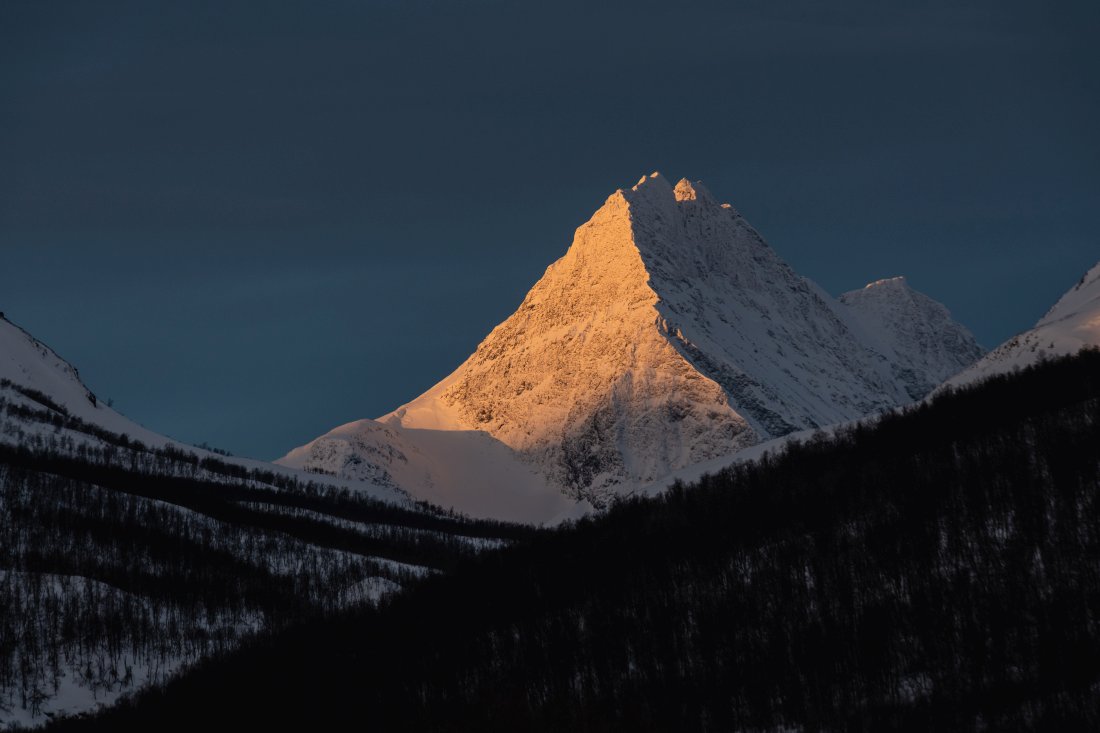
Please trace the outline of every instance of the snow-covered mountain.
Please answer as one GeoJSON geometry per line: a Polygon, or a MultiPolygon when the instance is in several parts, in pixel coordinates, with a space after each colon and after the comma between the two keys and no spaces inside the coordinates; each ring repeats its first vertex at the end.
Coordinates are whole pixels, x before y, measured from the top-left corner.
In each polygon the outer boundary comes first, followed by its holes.
{"type": "Polygon", "coordinates": [[[282,466],[315,471],[410,493],[418,499],[446,509],[453,509],[474,517],[535,524],[552,523],[580,516],[593,508],[586,502],[578,502],[566,496],[532,465],[521,460],[511,448],[487,433],[467,429],[444,430],[410,429],[381,421],[361,420],[334,429],[323,437],[295,450],[277,462],[282,466]]]}
{"type": "Polygon", "coordinates": [[[864,341],[888,361],[895,379],[903,385],[908,396],[914,400],[922,398],[943,381],[978,360],[984,352],[968,329],[953,320],[948,310],[940,303],[910,287],[903,276],[874,281],[863,288],[845,293],[838,300],[849,308],[863,333],[864,341]]]}
{"type": "Polygon", "coordinates": [[[1078,283],[1061,297],[1036,326],[1006,341],[971,366],[947,380],[944,385],[959,386],[976,382],[991,376],[1027,366],[1043,358],[1074,354],[1086,347],[1100,347],[1100,262],[1086,273],[1078,283]]]}
{"type": "MultiPolygon", "coordinates": [[[[674,186],[656,172],[629,189],[616,191],[577,233],[565,256],[550,266],[513,315],[495,328],[456,371],[417,399],[378,419],[344,426],[290,453],[282,463],[346,475],[384,475],[417,497],[431,497],[444,466],[409,477],[413,459],[401,445],[415,432],[446,443],[478,431],[502,445],[495,462],[473,465],[471,475],[488,484],[500,470],[515,471],[520,462],[546,486],[598,503],[674,471],[786,433],[849,420],[912,400],[924,385],[933,385],[979,356],[980,349],[939,304],[905,287],[871,287],[871,297],[850,296],[841,303],[794,272],[729,204],[719,204],[701,184],[682,180],[674,186]]],[[[456,486],[450,502],[461,509],[468,486],[456,486]]]]}
{"type": "MultiPolygon", "coordinates": [[[[32,437],[50,434],[63,435],[70,450],[75,452],[80,446],[95,447],[108,443],[104,435],[122,436],[153,449],[171,448],[249,470],[256,469],[292,477],[315,479],[315,474],[307,476],[300,470],[252,459],[222,455],[177,441],[148,429],[119,413],[99,399],[82,381],[77,369],[48,346],[0,314],[0,399],[7,405],[28,407],[32,412],[22,413],[9,409],[0,414],[0,444],[25,445],[32,437]],[[59,427],[31,413],[44,410],[65,417],[65,426],[59,427]]],[[[412,506],[409,495],[390,484],[347,476],[326,477],[325,481],[395,505],[412,506]]]]}
{"type": "Polygon", "coordinates": [[[56,354],[52,349],[36,339],[28,332],[9,321],[0,314],[0,380],[6,380],[11,384],[4,388],[10,392],[13,385],[37,391],[78,418],[120,434],[125,433],[150,444],[166,444],[168,439],[151,432],[124,417],[100,401],[83,383],[76,368],[56,354]]]}
{"type": "MultiPolygon", "coordinates": [[[[328,476],[220,454],[179,443],[140,426],[96,399],[69,362],[0,315],[0,730],[41,724],[58,716],[90,711],[143,687],[160,684],[206,655],[225,653],[250,634],[378,599],[464,558],[507,543],[530,530],[450,516],[417,504],[392,482],[328,476]]],[[[528,500],[526,504],[553,515],[556,510],[528,500]]]]}

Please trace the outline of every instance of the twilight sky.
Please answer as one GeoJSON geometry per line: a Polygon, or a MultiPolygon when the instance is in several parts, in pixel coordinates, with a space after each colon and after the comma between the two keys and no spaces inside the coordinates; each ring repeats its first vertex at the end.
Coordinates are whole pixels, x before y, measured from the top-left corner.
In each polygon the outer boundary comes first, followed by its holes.
{"type": "Polygon", "coordinates": [[[1085,1],[814,2],[498,2],[494,0],[330,0],[326,2],[78,2],[6,0],[0,3],[0,309],[76,364],[91,389],[146,426],[189,442],[207,441],[239,454],[271,459],[345,421],[383,414],[445,377],[508,314],[606,196],[652,170],[703,180],[719,199],[732,202],[794,268],[835,294],[896,273],[943,303],[988,347],[1029,326],[1100,257],[1096,223],[1100,200],[1100,3],[1085,1]]]}

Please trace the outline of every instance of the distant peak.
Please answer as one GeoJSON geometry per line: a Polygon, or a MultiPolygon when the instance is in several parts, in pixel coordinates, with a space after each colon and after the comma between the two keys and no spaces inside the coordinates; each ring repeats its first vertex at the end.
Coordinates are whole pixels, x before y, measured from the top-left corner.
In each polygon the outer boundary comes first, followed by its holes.
{"type": "Polygon", "coordinates": [[[627,190],[621,189],[612,195],[612,200],[621,197],[633,207],[640,207],[635,210],[655,210],[667,207],[674,206],[673,188],[667,179],[655,170],[652,174],[643,176],[634,186],[627,190]]]}
{"type": "MultiPolygon", "coordinates": [[[[630,202],[647,202],[649,205],[660,201],[662,205],[695,201],[712,206],[718,206],[717,202],[701,182],[682,178],[673,186],[668,178],[664,177],[660,172],[656,171],[644,176],[628,191],[619,191],[630,202]]],[[[722,208],[733,210],[728,204],[721,204],[722,208]]]]}

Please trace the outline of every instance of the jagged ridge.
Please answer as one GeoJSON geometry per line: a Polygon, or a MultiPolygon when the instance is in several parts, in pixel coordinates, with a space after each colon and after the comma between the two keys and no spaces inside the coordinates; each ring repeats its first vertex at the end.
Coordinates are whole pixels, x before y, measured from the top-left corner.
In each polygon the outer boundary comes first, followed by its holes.
{"type": "MultiPolygon", "coordinates": [[[[907,350],[868,336],[859,311],[834,300],[789,268],[730,204],[719,204],[701,184],[682,180],[674,187],[656,172],[629,189],[616,191],[577,233],[566,255],[550,266],[513,315],[494,329],[463,365],[424,395],[378,420],[394,428],[440,431],[483,431],[504,444],[556,486],[599,503],[678,468],[727,454],[758,441],[797,430],[853,419],[912,399],[915,383],[939,383],[943,358],[916,359],[903,373],[893,363],[925,348],[954,355],[964,367],[969,353],[979,353],[973,340],[958,350],[929,338],[893,340],[907,350]]],[[[323,461],[322,439],[291,454],[299,461],[323,461]]],[[[928,318],[950,324],[946,309],[930,307],[935,302],[914,292],[928,318]]],[[[970,335],[961,329],[950,333],[963,341],[970,335]]]]}

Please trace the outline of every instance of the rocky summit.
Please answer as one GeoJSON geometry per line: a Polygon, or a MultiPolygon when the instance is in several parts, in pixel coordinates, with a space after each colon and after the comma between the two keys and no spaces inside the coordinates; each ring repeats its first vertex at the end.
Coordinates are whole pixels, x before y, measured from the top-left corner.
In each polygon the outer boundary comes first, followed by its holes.
{"type": "MultiPolygon", "coordinates": [[[[597,505],[686,466],[726,455],[753,444],[799,430],[851,420],[914,400],[983,354],[967,330],[952,321],[945,307],[904,284],[875,284],[837,300],[792,270],[731,205],[718,202],[701,183],[682,180],[674,185],[655,172],[632,187],[615,191],[578,231],[564,256],[548,268],[511,317],[496,327],[458,369],[426,393],[381,418],[345,426],[291,453],[283,462],[342,474],[408,476],[411,451],[390,452],[379,444],[379,435],[398,445],[445,433],[489,435],[550,487],[597,505]]],[[[448,471],[439,467],[399,485],[414,495],[439,501],[433,490],[448,471]]],[[[498,468],[488,465],[475,468],[485,481],[498,468]]]]}

